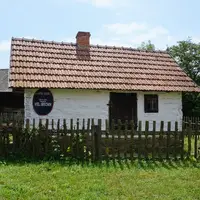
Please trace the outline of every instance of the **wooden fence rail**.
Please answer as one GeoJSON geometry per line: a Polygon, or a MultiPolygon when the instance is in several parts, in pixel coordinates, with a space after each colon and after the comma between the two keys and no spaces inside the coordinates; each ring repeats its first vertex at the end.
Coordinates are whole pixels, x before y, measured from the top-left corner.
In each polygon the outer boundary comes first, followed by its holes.
{"type": "Polygon", "coordinates": [[[84,119],[80,122],[78,118],[75,122],[72,118],[69,125],[64,119],[62,122],[62,127],[60,126],[61,122],[59,119],[56,127],[54,121],[46,120],[44,124],[41,119],[37,127],[35,120],[30,122],[27,118],[25,125],[21,122],[17,121],[13,121],[11,126],[2,125],[0,128],[0,157],[19,156],[43,159],[46,158],[56,158],[63,159],[68,157],[71,158],[75,158],[84,161],[95,161],[129,159],[132,161],[135,159],[150,159],[154,160],[171,159],[182,159],[193,156],[197,159],[200,155],[200,125],[198,121],[194,123],[191,121],[182,121],[183,128],[180,132],[178,127],[178,122],[167,122],[167,130],[164,130],[164,122],[160,121],[160,130],[157,131],[156,123],[154,120],[152,129],[150,130],[148,121],[145,122],[145,128],[142,130],[142,122],[138,121],[138,129],[135,131],[134,122],[132,121],[122,124],[121,120],[118,120],[117,125],[113,120],[109,128],[109,123],[106,119],[105,124],[105,130],[102,130],[102,120],[100,119],[95,123],[94,119],[84,119]]]}

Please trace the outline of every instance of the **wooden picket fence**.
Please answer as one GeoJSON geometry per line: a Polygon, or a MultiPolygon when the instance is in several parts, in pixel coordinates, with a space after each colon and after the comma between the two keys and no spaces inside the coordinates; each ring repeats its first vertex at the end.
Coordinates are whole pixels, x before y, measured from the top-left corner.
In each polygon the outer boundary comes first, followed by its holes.
{"type": "Polygon", "coordinates": [[[72,118],[68,126],[66,120],[63,120],[61,125],[61,120],[56,121],[58,126],[54,127],[55,122],[53,119],[51,122],[47,119],[43,124],[41,119],[37,127],[35,120],[31,121],[27,120],[25,124],[19,121],[15,121],[6,125],[1,124],[0,131],[0,157],[4,157],[15,156],[42,159],[47,158],[59,158],[57,159],[73,158],[84,161],[90,161],[115,160],[128,159],[132,161],[136,159],[150,159],[154,160],[171,159],[183,159],[191,157],[199,158],[200,154],[200,124],[197,119],[194,123],[190,121],[183,121],[182,125],[183,129],[182,131],[178,131],[178,122],[165,122],[161,121],[160,124],[159,131],[157,131],[156,122],[154,121],[152,126],[152,130],[150,130],[148,121],[145,122],[145,129],[143,132],[141,120],[138,123],[137,131],[135,129],[133,121],[126,121],[123,125],[120,119],[116,124],[113,120],[110,127],[107,119],[105,122],[105,130],[102,130],[102,120],[100,119],[95,123],[94,119],[81,120],[77,119],[75,122],[72,118]],[[167,124],[167,130],[164,130],[164,124],[167,124]],[[172,130],[172,124],[174,128],[172,130]]]}

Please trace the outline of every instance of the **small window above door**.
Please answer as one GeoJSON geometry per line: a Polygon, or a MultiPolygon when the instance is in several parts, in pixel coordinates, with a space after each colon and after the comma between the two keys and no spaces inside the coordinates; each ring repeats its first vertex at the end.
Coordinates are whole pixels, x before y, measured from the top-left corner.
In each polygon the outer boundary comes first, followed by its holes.
{"type": "Polygon", "coordinates": [[[153,95],[147,94],[149,95],[144,95],[144,109],[145,113],[158,113],[158,95],[153,95]]]}

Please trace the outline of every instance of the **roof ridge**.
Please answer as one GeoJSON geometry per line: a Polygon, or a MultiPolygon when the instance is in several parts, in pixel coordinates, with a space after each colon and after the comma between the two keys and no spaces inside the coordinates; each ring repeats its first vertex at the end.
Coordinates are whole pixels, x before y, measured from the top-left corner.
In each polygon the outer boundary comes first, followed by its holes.
{"type": "MultiPolygon", "coordinates": [[[[120,50],[135,51],[139,52],[154,53],[162,53],[167,54],[169,53],[165,50],[157,50],[151,51],[147,50],[143,50],[131,47],[119,46],[103,45],[95,44],[97,45],[91,44],[90,43],[90,47],[97,48],[113,49],[120,50]]],[[[60,45],[67,45],[76,46],[77,44],[73,42],[67,42],[61,41],[61,42],[46,40],[38,39],[40,40],[36,39],[32,38],[33,39],[27,38],[21,37],[23,38],[12,37],[12,41],[25,41],[29,42],[44,43],[60,45]]]]}

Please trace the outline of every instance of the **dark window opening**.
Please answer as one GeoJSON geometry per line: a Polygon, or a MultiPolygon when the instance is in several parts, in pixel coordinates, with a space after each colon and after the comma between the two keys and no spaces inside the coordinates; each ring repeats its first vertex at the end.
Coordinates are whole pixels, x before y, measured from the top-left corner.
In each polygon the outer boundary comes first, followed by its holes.
{"type": "Polygon", "coordinates": [[[158,113],[158,95],[144,95],[144,109],[145,113],[158,113]]]}

